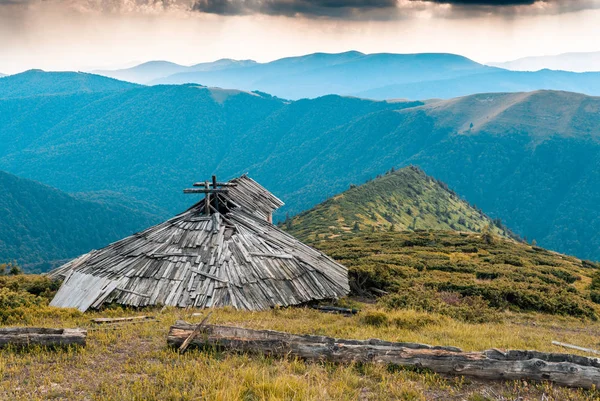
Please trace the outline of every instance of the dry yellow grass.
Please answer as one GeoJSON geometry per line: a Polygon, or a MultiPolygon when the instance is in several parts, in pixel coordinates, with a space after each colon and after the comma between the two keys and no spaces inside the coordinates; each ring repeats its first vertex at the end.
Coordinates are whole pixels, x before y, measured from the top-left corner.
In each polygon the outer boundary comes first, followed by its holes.
{"type": "MultiPolygon", "coordinates": [[[[0,351],[0,400],[31,400],[54,399],[77,400],[414,400],[515,400],[519,397],[524,400],[600,400],[600,392],[561,388],[550,385],[519,382],[484,382],[373,365],[338,366],[324,363],[308,363],[294,359],[276,359],[254,356],[191,350],[182,356],[165,346],[168,327],[180,318],[195,323],[203,318],[179,309],[135,311],[116,309],[84,314],[44,313],[32,317],[27,325],[55,327],[89,327],[88,346],[82,349],[56,350],[34,349],[22,351],[7,349],[0,351]],[[100,316],[123,316],[143,313],[157,315],[158,321],[110,327],[93,326],[89,319],[100,316]]],[[[215,310],[209,322],[357,339],[376,338],[458,346],[466,350],[480,350],[493,347],[565,352],[549,343],[552,339],[597,348],[600,324],[573,319],[520,314],[506,315],[503,323],[469,324],[438,315],[408,310],[390,312],[378,311],[374,305],[358,304],[364,311],[352,317],[321,313],[311,309],[293,308],[259,312],[241,312],[227,309],[215,310]],[[388,323],[376,327],[367,323],[369,314],[385,314],[388,323]]]]}

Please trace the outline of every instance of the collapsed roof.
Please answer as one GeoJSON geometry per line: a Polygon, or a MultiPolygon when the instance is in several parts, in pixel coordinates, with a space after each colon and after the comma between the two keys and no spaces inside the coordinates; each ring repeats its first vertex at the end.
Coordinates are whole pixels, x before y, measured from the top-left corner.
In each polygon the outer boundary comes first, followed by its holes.
{"type": "Polygon", "coordinates": [[[51,277],[60,278],[64,280],[52,302],[52,306],[77,308],[82,311],[112,302],[135,307],[154,305],[203,308],[229,306],[244,310],[263,310],[271,307],[295,305],[314,300],[339,298],[349,292],[347,269],[320,252],[302,243],[270,222],[271,213],[284,203],[249,177],[245,175],[224,183],[198,183],[194,185],[205,189],[189,189],[184,192],[203,193],[207,196],[186,211],[164,222],[98,250],[85,254],[49,273],[51,277]]]}

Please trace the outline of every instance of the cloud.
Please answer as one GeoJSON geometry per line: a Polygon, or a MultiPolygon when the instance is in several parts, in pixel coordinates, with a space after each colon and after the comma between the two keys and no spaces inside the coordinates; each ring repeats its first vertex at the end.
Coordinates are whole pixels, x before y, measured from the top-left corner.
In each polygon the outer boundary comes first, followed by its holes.
{"type": "Polygon", "coordinates": [[[123,13],[155,14],[171,10],[185,10],[189,12],[193,4],[193,0],[0,0],[0,7],[4,7],[16,9],[26,9],[31,12],[35,12],[44,9],[52,8],[56,10],[75,11],[79,12],[125,14],[123,13]]]}
{"type": "Polygon", "coordinates": [[[587,9],[600,8],[600,0],[0,0],[0,8],[8,8],[26,10],[33,13],[41,5],[59,10],[74,11],[84,13],[158,15],[168,12],[199,13],[226,16],[250,15],[263,14],[261,15],[345,20],[397,20],[408,19],[421,13],[442,18],[467,18],[482,15],[492,15],[505,16],[518,15],[560,14],[587,9]]]}
{"type": "Polygon", "coordinates": [[[494,6],[503,7],[510,6],[527,5],[531,5],[537,2],[548,2],[545,0],[481,0],[421,0],[433,3],[447,4],[463,6],[494,6]]]}
{"type": "Polygon", "coordinates": [[[298,15],[318,17],[344,17],[368,13],[379,10],[386,10],[397,11],[397,0],[196,0],[192,7],[193,11],[224,15],[240,15],[259,14],[289,16],[298,16],[298,15]]]}
{"type": "Polygon", "coordinates": [[[366,19],[400,19],[408,17],[423,10],[435,15],[446,17],[465,17],[486,14],[508,15],[517,14],[558,14],[587,9],[600,8],[600,0],[194,0],[192,11],[229,16],[234,15],[245,15],[258,14],[288,16],[299,16],[333,18],[366,19]]]}

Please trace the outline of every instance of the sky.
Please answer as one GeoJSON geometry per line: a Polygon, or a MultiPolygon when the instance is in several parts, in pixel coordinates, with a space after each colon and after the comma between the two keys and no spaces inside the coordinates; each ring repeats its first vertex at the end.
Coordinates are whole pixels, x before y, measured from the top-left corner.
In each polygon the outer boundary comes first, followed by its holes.
{"type": "Polygon", "coordinates": [[[404,53],[443,52],[460,54],[480,62],[505,61],[527,56],[548,55],[570,52],[600,51],[600,0],[244,0],[0,0],[0,73],[15,73],[29,69],[89,71],[95,69],[111,69],[125,67],[151,60],[167,60],[187,65],[224,58],[251,59],[263,62],[283,57],[318,52],[339,52],[355,50],[367,53],[384,52],[404,53]]]}

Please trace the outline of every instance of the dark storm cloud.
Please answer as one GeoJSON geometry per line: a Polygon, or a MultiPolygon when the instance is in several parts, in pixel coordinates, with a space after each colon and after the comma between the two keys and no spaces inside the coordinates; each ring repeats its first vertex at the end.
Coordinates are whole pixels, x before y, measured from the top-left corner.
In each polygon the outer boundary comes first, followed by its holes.
{"type": "MultiPolygon", "coordinates": [[[[195,12],[228,16],[260,14],[280,16],[358,20],[396,20],[412,18],[418,12],[426,11],[443,18],[466,18],[483,14],[491,14],[508,16],[518,14],[560,14],[579,10],[599,8],[600,0],[0,0],[0,6],[4,9],[2,17],[10,13],[5,9],[26,10],[31,5],[41,4],[59,10],[74,10],[84,12],[95,12],[115,14],[130,13],[146,14],[150,13],[159,14],[168,10],[178,10],[186,12],[195,12]]],[[[30,8],[33,13],[36,8],[30,8]]]]}
{"type": "MultiPolygon", "coordinates": [[[[398,19],[411,16],[415,12],[425,10],[434,6],[448,5],[452,7],[450,13],[456,16],[468,17],[482,13],[490,14],[508,15],[516,13],[542,13],[557,14],[585,9],[599,8],[600,0],[361,0],[194,0],[191,10],[206,13],[224,15],[244,15],[255,14],[360,19],[398,19]],[[533,7],[537,5],[544,6],[540,8],[533,7]]],[[[451,17],[447,11],[441,12],[447,17],[451,17]]]]}
{"type": "MultiPolygon", "coordinates": [[[[421,0],[433,3],[446,4],[450,4],[464,6],[510,6],[527,5],[531,5],[537,2],[549,2],[542,0],[421,0]]],[[[578,0],[572,0],[575,2],[578,0]]]]}
{"type": "Polygon", "coordinates": [[[293,16],[299,15],[329,17],[340,17],[356,15],[367,13],[379,10],[384,10],[397,11],[397,0],[196,0],[192,8],[195,11],[215,14],[228,15],[238,15],[259,14],[293,16]]]}

